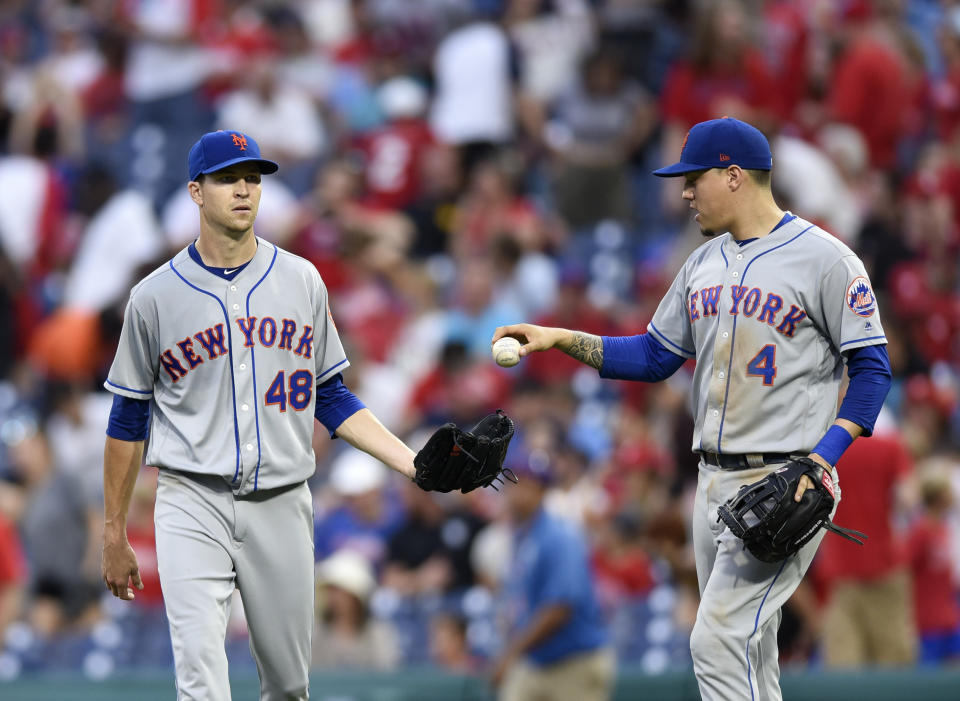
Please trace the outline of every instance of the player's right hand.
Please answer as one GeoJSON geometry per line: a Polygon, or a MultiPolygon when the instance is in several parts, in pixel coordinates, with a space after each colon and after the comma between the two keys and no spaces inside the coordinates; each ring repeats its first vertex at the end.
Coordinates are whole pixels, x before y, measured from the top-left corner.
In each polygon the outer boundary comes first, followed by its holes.
{"type": "Polygon", "coordinates": [[[103,547],[102,566],[102,573],[104,582],[113,595],[124,600],[133,600],[135,596],[132,590],[132,586],[142,590],[143,586],[135,553],[127,540],[112,543],[105,542],[103,547]]]}
{"type": "Polygon", "coordinates": [[[521,344],[518,354],[522,357],[536,351],[544,351],[556,346],[558,329],[533,325],[525,323],[497,327],[492,338],[491,345],[501,338],[509,336],[517,339],[521,344]]]}

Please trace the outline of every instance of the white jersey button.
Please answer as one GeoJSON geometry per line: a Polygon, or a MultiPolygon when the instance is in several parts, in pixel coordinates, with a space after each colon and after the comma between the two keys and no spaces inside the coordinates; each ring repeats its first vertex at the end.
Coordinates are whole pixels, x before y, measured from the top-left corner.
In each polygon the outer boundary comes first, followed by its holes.
{"type": "Polygon", "coordinates": [[[721,379],[725,378],[724,377],[724,373],[722,371],[718,373],[718,377],[721,379]]]}
{"type": "Polygon", "coordinates": [[[244,362],[239,365],[239,369],[242,370],[246,370],[247,366],[244,362]]]}
{"type": "MultiPolygon", "coordinates": [[[[714,416],[719,416],[719,412],[718,410],[714,410],[713,413],[714,416]]],[[[248,447],[249,449],[249,446],[248,447]]]]}
{"type": "Polygon", "coordinates": [[[245,404],[244,403],[241,407],[242,410],[244,411],[248,411],[249,409],[249,405],[245,404]]]}
{"type": "Polygon", "coordinates": [[[239,310],[239,304],[235,304],[237,303],[233,304],[233,309],[235,310],[239,310]]]}
{"type": "Polygon", "coordinates": [[[237,287],[234,285],[233,285],[230,287],[231,291],[237,291],[237,287]]]}
{"type": "Polygon", "coordinates": [[[252,451],[254,447],[253,444],[249,444],[249,442],[246,446],[246,448],[248,451],[252,451]]]}
{"type": "MultiPolygon", "coordinates": [[[[738,277],[739,273],[737,271],[733,271],[735,272],[732,272],[732,276],[734,277],[738,277]]],[[[236,309],[236,304],[235,307],[236,309]]]]}
{"type": "MultiPolygon", "coordinates": [[[[725,338],[727,338],[729,335],[729,333],[727,332],[723,332],[722,336],[725,338]]],[[[242,369],[245,366],[241,366],[242,369]]]]}
{"type": "Polygon", "coordinates": [[[736,256],[738,260],[741,260],[743,258],[743,254],[739,254],[736,256]]]}

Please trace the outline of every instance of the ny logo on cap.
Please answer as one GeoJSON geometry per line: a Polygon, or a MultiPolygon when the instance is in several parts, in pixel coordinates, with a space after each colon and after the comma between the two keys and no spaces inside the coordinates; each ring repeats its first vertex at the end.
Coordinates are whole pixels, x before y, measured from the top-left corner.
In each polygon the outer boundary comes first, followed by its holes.
{"type": "Polygon", "coordinates": [[[726,162],[731,160],[730,156],[724,153],[720,153],[719,156],[719,160],[722,162],[726,162]]]}
{"type": "Polygon", "coordinates": [[[241,150],[246,150],[247,145],[247,141],[244,135],[237,134],[232,135],[233,144],[241,150]]]}

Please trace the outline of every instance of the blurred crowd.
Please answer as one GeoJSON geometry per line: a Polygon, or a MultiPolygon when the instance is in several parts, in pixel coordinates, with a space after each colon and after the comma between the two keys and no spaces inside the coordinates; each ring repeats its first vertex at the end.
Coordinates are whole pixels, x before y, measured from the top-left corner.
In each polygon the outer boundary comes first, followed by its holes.
{"type": "MultiPolygon", "coordinates": [[[[864,549],[827,536],[810,575],[784,612],[780,659],[800,665],[939,664],[960,659],[960,333],[960,2],[941,0],[8,0],[0,5],[0,650],[0,676],[17,674],[32,647],[94,633],[107,650],[105,623],[163,607],[153,551],[153,468],[143,468],[128,525],[146,587],[129,606],[106,600],[99,573],[103,442],[111,398],[103,389],[131,285],[197,236],[197,218],[185,186],[187,149],[203,132],[221,127],[245,131],[282,167],[264,186],[256,233],[314,262],[330,291],[332,311],[351,362],[344,381],[386,425],[416,448],[443,421],[468,427],[492,409],[503,407],[519,426],[507,463],[543,476],[542,508],[584,534],[600,610],[620,660],[653,671],[690,663],[684,646],[698,602],[689,531],[697,458],[691,453],[690,366],[659,385],[607,381],[557,350],[529,357],[510,370],[492,364],[488,345],[495,326],[524,320],[609,335],[642,333],[681,262],[702,241],[673,181],[658,181],[649,170],[676,159],[688,127],[704,119],[731,115],[758,125],[772,141],[775,195],[781,206],[819,224],[859,252],[878,295],[894,378],[875,437],[856,442],[839,464],[843,496],[836,521],[870,534],[864,549]]],[[[502,625],[516,591],[514,485],[457,495],[424,494],[321,429],[316,432],[315,535],[318,592],[315,667],[391,669],[413,660],[472,674],[494,662],[511,632],[502,625]]],[[[238,601],[230,631],[244,639],[238,601]]]]}

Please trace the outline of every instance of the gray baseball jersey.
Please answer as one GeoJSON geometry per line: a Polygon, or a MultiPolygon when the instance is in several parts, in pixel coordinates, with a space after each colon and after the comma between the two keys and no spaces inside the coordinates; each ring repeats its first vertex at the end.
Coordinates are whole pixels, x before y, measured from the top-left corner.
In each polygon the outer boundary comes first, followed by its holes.
{"type": "Polygon", "coordinates": [[[327,290],[312,264],[259,238],[256,256],[231,282],[218,277],[196,264],[185,249],[142,281],[131,291],[116,356],[104,386],[110,391],[132,398],[151,399],[151,428],[146,464],[190,472],[223,476],[237,495],[293,484],[307,479],[316,470],[312,443],[316,386],[349,366],[328,306],[327,290]]]}
{"type": "Polygon", "coordinates": [[[857,347],[886,343],[872,289],[863,264],[844,243],[798,216],[766,236],[741,246],[728,233],[710,240],[690,254],[647,328],[668,349],[697,361],[693,386],[694,434],[694,450],[732,454],[810,452],[835,419],[843,366],[841,353],[857,347]]]}

